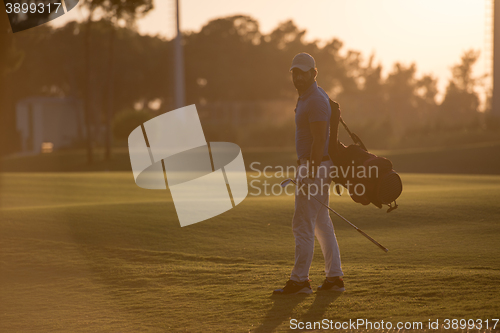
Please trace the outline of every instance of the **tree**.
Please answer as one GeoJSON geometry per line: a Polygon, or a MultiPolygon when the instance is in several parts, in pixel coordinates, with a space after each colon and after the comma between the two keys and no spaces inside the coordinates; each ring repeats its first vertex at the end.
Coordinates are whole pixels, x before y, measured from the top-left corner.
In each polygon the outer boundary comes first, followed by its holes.
{"type": "Polygon", "coordinates": [[[90,80],[91,76],[90,57],[91,35],[91,31],[94,13],[97,7],[97,2],[90,0],[86,0],[82,3],[88,8],[88,13],[84,38],[84,51],[83,55],[84,61],[84,74],[83,95],[84,113],[86,133],[87,164],[93,164],[93,143],[92,120],[90,98],[90,80]]]}
{"type": "Polygon", "coordinates": [[[153,9],[153,0],[94,0],[99,7],[105,12],[105,18],[111,23],[110,28],[108,47],[107,86],[108,85],[107,93],[108,97],[108,102],[104,109],[106,110],[105,117],[105,126],[106,130],[105,141],[105,159],[109,160],[111,156],[112,138],[112,120],[114,113],[114,90],[115,86],[114,81],[114,65],[115,61],[114,56],[116,32],[116,27],[122,20],[127,26],[132,27],[136,19],[144,15],[148,12],[153,9]]]}
{"type": "Polygon", "coordinates": [[[89,79],[91,71],[89,58],[90,46],[90,36],[94,13],[99,10],[103,17],[111,23],[108,44],[108,59],[107,74],[106,78],[107,82],[107,102],[104,107],[106,111],[105,116],[106,131],[105,158],[109,159],[111,155],[112,135],[112,119],[114,112],[114,57],[116,30],[116,25],[122,21],[129,26],[132,26],[136,19],[140,16],[150,11],[153,7],[153,0],[85,0],[83,3],[88,10],[88,15],[85,39],[85,51],[84,55],[85,61],[85,71],[87,74],[84,95],[85,115],[87,131],[87,155],[89,164],[93,162],[92,145],[91,117],[89,89],[89,79]]]}
{"type": "Polygon", "coordinates": [[[417,108],[418,114],[421,118],[425,118],[424,122],[428,128],[433,125],[432,124],[437,115],[437,108],[436,97],[438,93],[437,83],[438,81],[435,77],[430,74],[426,74],[417,80],[416,86],[417,102],[417,108]]]}
{"type": "Polygon", "coordinates": [[[477,118],[479,105],[480,103],[478,94],[475,90],[481,79],[473,76],[473,66],[479,58],[479,51],[468,50],[461,56],[461,63],[454,65],[451,69],[452,77],[448,84],[443,102],[440,106],[441,115],[446,122],[454,126],[475,120],[477,118]]]}
{"type": "Polygon", "coordinates": [[[22,62],[23,57],[23,53],[19,50],[17,48],[14,41],[13,35],[8,18],[6,12],[0,10],[0,78],[2,78],[10,71],[14,71],[19,68],[22,62]]]}
{"type": "MultiPolygon", "coordinates": [[[[346,83],[349,85],[346,81],[351,81],[351,79],[346,68],[346,58],[340,54],[343,44],[339,39],[335,38],[326,43],[324,47],[315,51],[315,57],[318,69],[318,84],[331,94],[333,98],[337,98],[339,94],[346,94],[349,89],[345,89],[346,83]]],[[[347,97],[345,96],[341,96],[340,99],[347,97]]]]}
{"type": "Polygon", "coordinates": [[[260,86],[263,74],[255,69],[263,59],[257,48],[261,38],[257,21],[247,16],[238,15],[209,21],[198,33],[186,34],[184,38],[185,42],[184,52],[186,60],[186,87],[188,103],[199,102],[201,98],[210,101],[218,101],[246,100],[251,99],[262,90],[260,86]]]}
{"type": "Polygon", "coordinates": [[[417,105],[416,100],[416,94],[417,80],[415,76],[416,72],[416,65],[412,64],[407,67],[400,63],[394,64],[392,72],[388,76],[385,83],[387,96],[388,106],[390,113],[395,114],[412,114],[416,108],[417,105]]]}
{"type": "Polygon", "coordinates": [[[361,76],[362,76],[363,86],[361,93],[362,96],[361,101],[361,107],[363,115],[368,116],[372,119],[375,117],[384,117],[387,115],[387,111],[384,81],[382,77],[382,64],[374,65],[375,56],[373,54],[369,59],[368,64],[363,69],[361,76]]]}
{"type": "Polygon", "coordinates": [[[10,122],[6,120],[10,116],[7,110],[10,108],[7,89],[9,85],[7,84],[8,80],[7,74],[16,71],[21,66],[24,54],[17,48],[15,43],[7,14],[2,5],[0,5],[0,157],[11,149],[7,145],[7,136],[11,133],[8,129],[10,122]]]}

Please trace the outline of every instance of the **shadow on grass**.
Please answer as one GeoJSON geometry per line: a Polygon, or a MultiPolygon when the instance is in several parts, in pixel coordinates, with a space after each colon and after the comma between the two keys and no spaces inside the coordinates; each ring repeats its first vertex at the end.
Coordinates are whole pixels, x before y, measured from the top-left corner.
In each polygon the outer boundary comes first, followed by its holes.
{"type": "Polygon", "coordinates": [[[294,308],[309,295],[305,294],[298,294],[296,295],[288,295],[270,296],[274,301],[272,308],[268,312],[265,317],[263,323],[252,333],[263,333],[272,332],[283,322],[290,319],[292,313],[294,308]]]}
{"type": "MultiPolygon", "coordinates": [[[[263,333],[272,332],[281,324],[285,321],[289,321],[291,319],[297,319],[298,316],[292,318],[293,309],[309,295],[306,294],[300,294],[296,295],[274,296],[272,298],[274,301],[273,305],[266,315],[263,322],[253,333],[263,333]]],[[[328,292],[330,293],[317,294],[313,303],[306,313],[300,317],[300,321],[319,321],[323,319],[323,316],[329,305],[339,298],[342,293],[340,292],[328,292]]]]}
{"type": "Polygon", "coordinates": [[[300,318],[300,321],[309,322],[320,321],[325,319],[324,315],[326,311],[330,304],[336,301],[342,294],[342,292],[330,291],[325,292],[317,293],[315,299],[313,303],[306,313],[300,318]]]}

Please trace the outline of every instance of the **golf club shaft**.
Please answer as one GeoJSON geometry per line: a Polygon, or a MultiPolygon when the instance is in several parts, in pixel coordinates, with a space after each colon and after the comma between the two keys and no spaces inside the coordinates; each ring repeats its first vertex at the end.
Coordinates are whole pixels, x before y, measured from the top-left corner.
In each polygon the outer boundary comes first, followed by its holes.
{"type": "Polygon", "coordinates": [[[388,249],[383,246],[368,235],[361,230],[362,229],[357,228],[356,230],[372,242],[376,245],[381,249],[386,252],[388,252],[388,249]]]}
{"type": "MultiPolygon", "coordinates": [[[[322,205],[324,206],[332,212],[350,225],[357,230],[357,231],[368,239],[376,245],[381,249],[386,252],[388,252],[388,249],[383,246],[368,235],[349,221],[331,208],[327,205],[323,203],[315,197],[313,196],[311,197],[314,199],[322,205]]],[[[293,179],[289,179],[296,185],[297,185],[295,181],[293,179]]]]}

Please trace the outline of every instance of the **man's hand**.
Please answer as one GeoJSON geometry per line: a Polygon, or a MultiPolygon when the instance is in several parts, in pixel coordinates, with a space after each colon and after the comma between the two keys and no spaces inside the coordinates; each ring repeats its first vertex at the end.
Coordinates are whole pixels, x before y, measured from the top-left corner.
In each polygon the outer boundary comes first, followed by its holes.
{"type": "Polygon", "coordinates": [[[316,180],[308,177],[305,178],[297,179],[297,185],[299,188],[305,185],[305,187],[308,187],[308,185],[313,184],[315,181],[316,180]]]}
{"type": "Polygon", "coordinates": [[[297,181],[297,190],[305,195],[309,195],[309,191],[313,188],[314,188],[313,192],[316,193],[319,191],[316,188],[317,185],[315,185],[316,181],[316,179],[315,179],[307,177],[303,178],[297,178],[296,183],[297,181]]]}
{"type": "Polygon", "coordinates": [[[296,182],[296,187],[297,191],[304,192],[302,193],[307,194],[307,190],[310,184],[314,183],[314,179],[310,178],[309,177],[308,173],[308,169],[305,164],[301,166],[300,165],[297,171],[295,180],[296,182]]]}

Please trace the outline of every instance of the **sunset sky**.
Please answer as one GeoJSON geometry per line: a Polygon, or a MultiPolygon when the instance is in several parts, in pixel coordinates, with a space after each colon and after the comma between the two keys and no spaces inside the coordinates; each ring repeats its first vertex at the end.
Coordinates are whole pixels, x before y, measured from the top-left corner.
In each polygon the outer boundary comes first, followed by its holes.
{"type": "MultiPolygon", "coordinates": [[[[439,78],[439,87],[442,93],[450,76],[450,67],[459,61],[463,51],[470,49],[481,50],[481,57],[475,68],[476,75],[483,75],[488,68],[489,61],[484,61],[492,55],[491,45],[487,41],[491,35],[486,33],[491,23],[491,0],[312,0],[308,1],[290,0],[254,0],[250,1],[228,0],[181,0],[181,29],[197,31],[210,20],[219,17],[240,14],[250,15],[260,23],[261,31],[267,33],[271,31],[281,22],[291,19],[301,28],[308,31],[306,39],[311,40],[318,39],[326,41],[336,37],[344,42],[345,48],[361,51],[367,59],[372,52],[376,55],[376,60],[383,64],[385,74],[389,71],[393,63],[397,61],[407,64],[416,62],[419,74],[432,73],[439,78]]],[[[137,22],[141,32],[172,37],[174,32],[174,0],[156,0],[154,10],[137,22]]],[[[81,19],[84,15],[81,10],[76,9],[53,23],[58,26],[72,19],[81,19]]]]}

